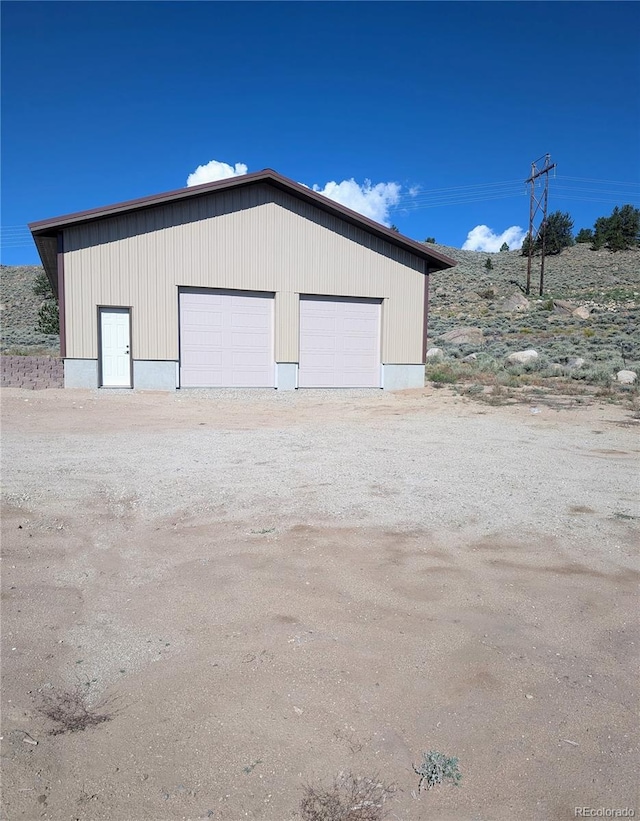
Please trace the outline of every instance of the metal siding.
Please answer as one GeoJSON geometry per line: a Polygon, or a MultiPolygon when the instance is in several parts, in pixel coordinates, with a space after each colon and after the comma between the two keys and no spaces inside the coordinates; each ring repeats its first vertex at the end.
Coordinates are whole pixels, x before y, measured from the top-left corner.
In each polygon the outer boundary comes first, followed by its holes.
{"type": "Polygon", "coordinates": [[[423,261],[408,252],[288,194],[266,186],[256,186],[134,212],[64,230],[68,358],[97,358],[96,305],[133,307],[132,343],[136,358],[153,360],[178,359],[178,286],[276,292],[277,301],[275,335],[277,361],[298,361],[298,338],[297,293],[385,299],[382,354],[384,363],[413,364],[422,361],[423,261]]]}
{"type": "Polygon", "coordinates": [[[275,356],[277,362],[298,362],[299,338],[299,294],[287,291],[278,291],[275,298],[275,356]]]}

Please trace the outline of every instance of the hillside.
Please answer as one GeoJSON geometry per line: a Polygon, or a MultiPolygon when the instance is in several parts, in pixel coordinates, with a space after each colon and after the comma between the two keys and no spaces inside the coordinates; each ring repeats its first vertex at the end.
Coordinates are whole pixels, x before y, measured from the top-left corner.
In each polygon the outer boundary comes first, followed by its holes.
{"type": "MultiPolygon", "coordinates": [[[[442,348],[445,362],[455,365],[475,353],[477,361],[466,359],[468,371],[504,372],[505,384],[509,384],[509,376],[521,376],[524,371],[533,371],[540,377],[564,376],[605,385],[618,369],[629,368],[640,373],[640,248],[623,252],[593,251],[585,244],[566,249],[559,255],[546,257],[544,297],[538,297],[539,259],[533,260],[530,297],[524,298],[527,261],[518,251],[490,254],[460,250],[445,246],[433,246],[458,261],[456,268],[432,275],[430,296],[429,346],[442,348]],[[534,348],[540,356],[535,365],[505,368],[505,357],[511,352],[534,348]],[[442,335],[454,330],[479,328],[473,342],[459,344],[443,339],[442,335]],[[485,269],[486,258],[491,258],[493,270],[485,269]],[[580,317],[573,314],[575,308],[582,308],[580,317]]],[[[474,373],[457,370],[455,377],[473,377],[474,373]]]]}
{"type": "Polygon", "coordinates": [[[56,356],[59,352],[59,341],[57,336],[43,335],[36,330],[38,318],[38,310],[43,301],[41,297],[33,294],[33,288],[37,275],[43,272],[42,266],[0,266],[0,350],[4,353],[49,353],[56,356]]]}
{"type": "MultiPolygon", "coordinates": [[[[577,245],[546,259],[544,298],[538,297],[539,260],[534,260],[531,295],[525,300],[522,292],[526,279],[526,259],[517,251],[489,254],[436,245],[434,249],[451,256],[459,264],[454,268],[431,276],[429,346],[441,348],[444,356],[427,373],[448,382],[476,378],[480,372],[497,373],[503,371],[504,383],[531,370],[541,377],[563,376],[606,385],[616,371],[624,367],[640,372],[640,248],[625,252],[591,251],[588,245],[577,245]],[[540,356],[535,365],[505,367],[505,358],[509,353],[533,347],[540,356]],[[480,329],[471,333],[472,341],[460,344],[441,337],[448,332],[468,328],[480,329]],[[584,318],[572,315],[571,309],[585,307],[584,318]],[[493,270],[486,270],[486,259],[491,258],[493,270]],[[576,368],[577,359],[585,360],[576,368]]],[[[58,352],[58,339],[36,332],[37,312],[42,300],[33,294],[33,282],[42,269],[38,266],[3,267],[0,271],[1,347],[2,352],[58,352]]]]}

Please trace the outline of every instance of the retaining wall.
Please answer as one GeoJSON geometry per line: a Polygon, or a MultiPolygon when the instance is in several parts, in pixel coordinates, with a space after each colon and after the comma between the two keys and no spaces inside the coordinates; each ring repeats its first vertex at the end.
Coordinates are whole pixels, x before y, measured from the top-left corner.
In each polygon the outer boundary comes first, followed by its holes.
{"type": "Polygon", "coordinates": [[[42,356],[4,356],[0,357],[0,386],[40,390],[38,389],[63,388],[64,383],[63,372],[63,360],[59,358],[42,356]]]}

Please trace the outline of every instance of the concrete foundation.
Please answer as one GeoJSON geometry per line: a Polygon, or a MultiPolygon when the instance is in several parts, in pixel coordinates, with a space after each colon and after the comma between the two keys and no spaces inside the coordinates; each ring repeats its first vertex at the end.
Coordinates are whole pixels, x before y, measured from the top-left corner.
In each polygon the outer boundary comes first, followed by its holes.
{"type": "Polygon", "coordinates": [[[175,361],[137,360],[133,360],[133,388],[141,390],[175,391],[177,386],[177,364],[175,361]]]}
{"type": "Polygon", "coordinates": [[[98,361],[93,359],[64,359],[64,388],[91,388],[96,389],[98,386],[98,361]]]}
{"type": "Polygon", "coordinates": [[[383,388],[386,390],[398,390],[414,388],[422,388],[425,384],[425,366],[422,364],[383,364],[383,388]]]}
{"type": "Polygon", "coordinates": [[[297,363],[276,363],[276,386],[278,390],[295,390],[297,387],[297,371],[298,367],[297,363]]]}

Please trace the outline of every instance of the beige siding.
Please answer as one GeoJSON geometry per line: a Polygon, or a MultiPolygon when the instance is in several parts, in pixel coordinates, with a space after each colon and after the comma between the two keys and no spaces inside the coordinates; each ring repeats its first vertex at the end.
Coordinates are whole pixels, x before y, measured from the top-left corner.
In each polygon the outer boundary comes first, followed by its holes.
{"type": "Polygon", "coordinates": [[[299,338],[299,293],[284,291],[277,291],[276,295],[275,314],[275,361],[280,362],[298,362],[299,338]]]}
{"type": "Polygon", "coordinates": [[[128,306],[132,308],[132,354],[135,359],[178,359],[178,288],[182,286],[238,289],[276,292],[276,361],[298,361],[298,297],[299,293],[383,298],[383,363],[419,363],[422,359],[423,284],[423,260],[275,188],[256,186],[157,207],[64,230],[68,358],[97,358],[97,305],[128,306]]]}

